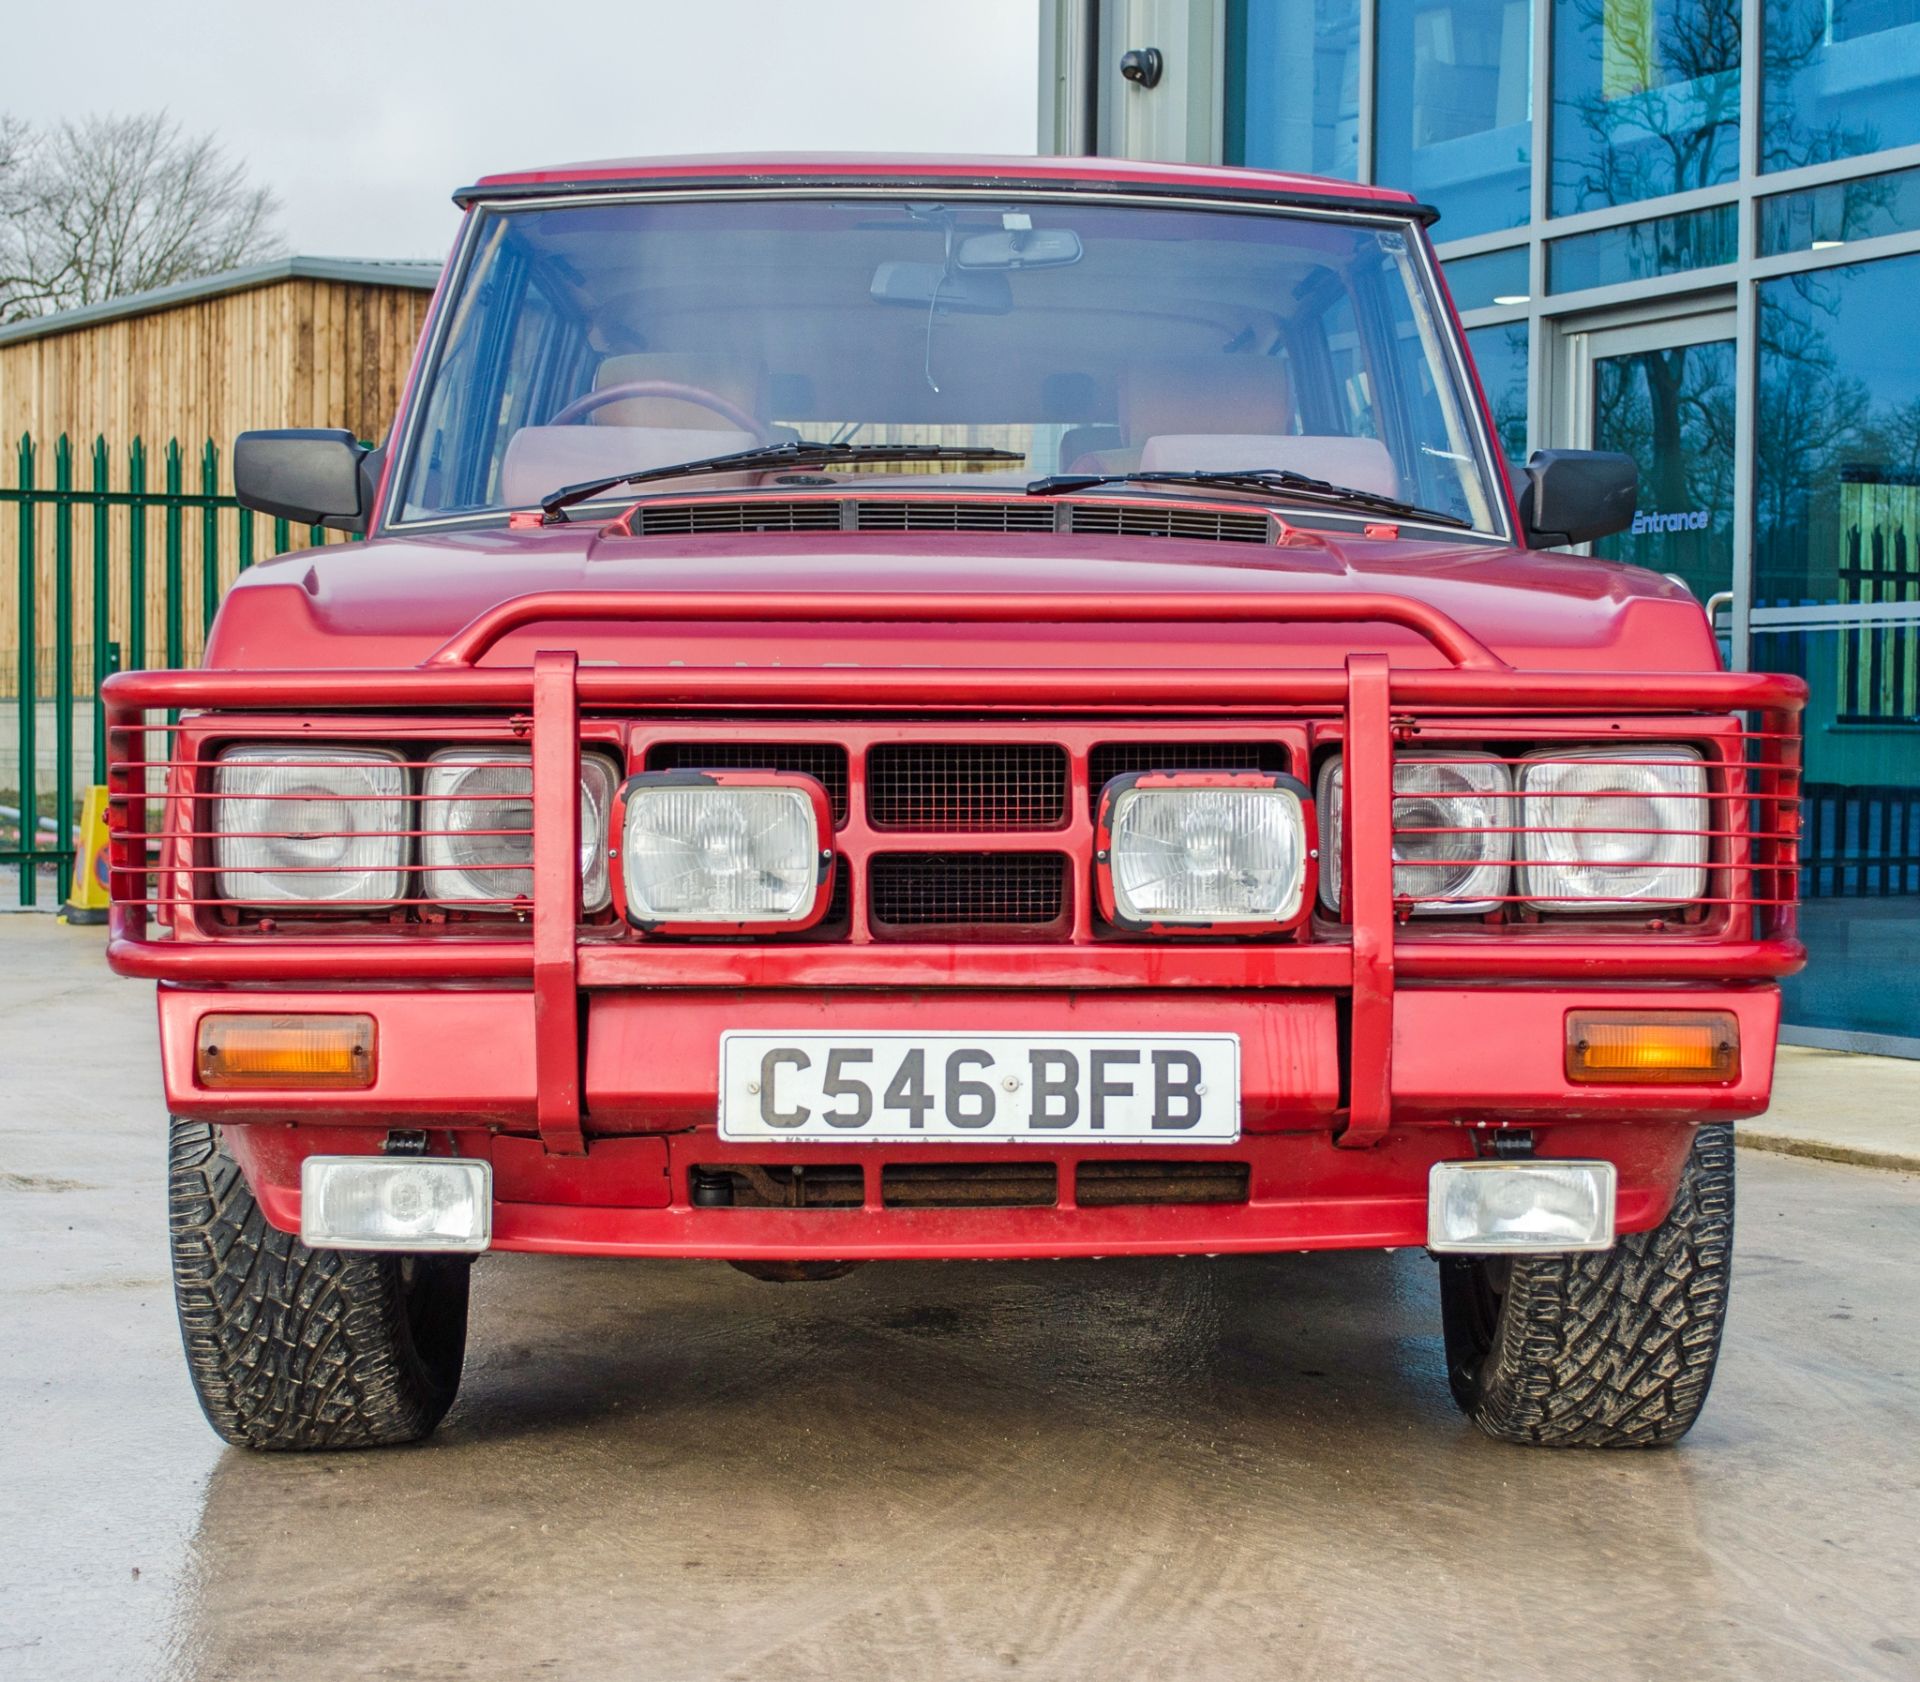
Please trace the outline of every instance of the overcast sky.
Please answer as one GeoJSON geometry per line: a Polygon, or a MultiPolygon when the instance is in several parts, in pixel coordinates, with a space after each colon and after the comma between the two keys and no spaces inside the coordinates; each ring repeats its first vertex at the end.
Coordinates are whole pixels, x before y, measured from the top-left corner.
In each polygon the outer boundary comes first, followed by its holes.
{"type": "Polygon", "coordinates": [[[449,192],[490,170],[604,157],[731,150],[1034,151],[1036,130],[1037,0],[594,0],[193,0],[158,8],[149,0],[87,0],[84,5],[11,6],[0,48],[0,109],[34,121],[165,107],[191,129],[213,131],[281,200],[289,249],[309,254],[442,258],[456,228],[449,192]]]}

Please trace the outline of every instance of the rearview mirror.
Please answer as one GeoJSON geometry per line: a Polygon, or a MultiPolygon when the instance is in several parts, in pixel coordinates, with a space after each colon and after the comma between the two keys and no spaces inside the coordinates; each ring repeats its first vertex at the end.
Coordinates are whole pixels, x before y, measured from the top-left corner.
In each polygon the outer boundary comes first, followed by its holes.
{"type": "Polygon", "coordinates": [[[1080,261],[1084,253],[1080,237],[1070,229],[1015,229],[966,236],[955,247],[955,262],[961,270],[1007,270],[1069,266],[1080,261]]]}
{"type": "Polygon", "coordinates": [[[366,449],[345,429],[281,429],[247,431],[237,437],[233,455],[235,495],[242,506],[274,517],[361,534],[366,531],[373,499],[377,452],[366,449]]]}
{"type": "Polygon", "coordinates": [[[1637,467],[1632,458],[1619,453],[1561,449],[1536,451],[1527,462],[1519,506],[1525,539],[1530,548],[1559,548],[1590,541],[1630,527],[1637,498],[1637,467]]]}

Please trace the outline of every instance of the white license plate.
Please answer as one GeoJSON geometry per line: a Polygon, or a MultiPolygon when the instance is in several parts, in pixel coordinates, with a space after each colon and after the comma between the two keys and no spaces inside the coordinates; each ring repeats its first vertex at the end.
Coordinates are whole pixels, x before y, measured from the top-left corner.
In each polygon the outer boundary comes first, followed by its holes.
{"type": "Polygon", "coordinates": [[[1231,1033],[1154,1037],[1125,1034],[1016,1035],[995,1033],[929,1035],[905,1030],[838,1034],[727,1031],[721,1037],[719,1132],[724,1140],[963,1142],[1217,1144],[1237,1141],[1240,1130],[1239,1040],[1231,1033]]]}

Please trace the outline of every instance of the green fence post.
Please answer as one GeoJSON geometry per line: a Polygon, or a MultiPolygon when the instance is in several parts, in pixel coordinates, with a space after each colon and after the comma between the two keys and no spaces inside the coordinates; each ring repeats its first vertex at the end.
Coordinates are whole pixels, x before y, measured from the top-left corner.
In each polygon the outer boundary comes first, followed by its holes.
{"type": "Polygon", "coordinates": [[[143,438],[136,437],[129,448],[128,490],[129,494],[129,607],[126,660],[128,670],[140,670],[146,668],[148,649],[146,627],[146,455],[143,438]]]}
{"type": "Polygon", "coordinates": [[[218,449],[211,438],[204,443],[201,463],[202,515],[202,647],[204,660],[205,643],[217,611],[221,593],[219,572],[218,487],[219,464],[218,449]]]}
{"type": "Polygon", "coordinates": [[[243,572],[249,569],[254,561],[254,545],[255,537],[253,512],[243,507],[237,510],[238,533],[237,556],[237,572],[243,572]]]}
{"type": "Polygon", "coordinates": [[[110,555],[109,471],[108,450],[103,434],[96,437],[92,462],[93,502],[93,599],[92,603],[94,703],[93,710],[93,784],[104,785],[107,780],[107,752],[105,710],[98,694],[110,670],[110,555]]]}
{"type": "Polygon", "coordinates": [[[167,669],[178,669],[184,662],[183,626],[182,483],[182,453],[177,439],[171,439],[165,457],[165,656],[167,669]]]}
{"type": "Polygon", "coordinates": [[[290,522],[284,518],[276,517],[273,522],[273,538],[274,552],[275,556],[287,553],[292,547],[290,522]]]}
{"type": "Polygon", "coordinates": [[[32,906],[37,902],[37,723],[35,517],[35,453],[31,435],[23,434],[18,445],[17,478],[22,497],[19,503],[17,589],[19,625],[18,682],[16,691],[19,834],[19,905],[32,906]]]}
{"type": "Polygon", "coordinates": [[[65,905],[71,885],[73,826],[73,622],[72,577],[73,544],[72,453],[69,437],[64,433],[57,439],[55,459],[55,602],[56,630],[54,691],[56,743],[56,903],[65,905]]]}

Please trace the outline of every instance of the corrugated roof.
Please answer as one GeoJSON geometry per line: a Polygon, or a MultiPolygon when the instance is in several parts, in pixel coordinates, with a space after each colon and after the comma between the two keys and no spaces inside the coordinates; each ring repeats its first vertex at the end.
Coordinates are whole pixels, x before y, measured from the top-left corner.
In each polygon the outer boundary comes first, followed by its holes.
{"type": "Polygon", "coordinates": [[[354,259],[298,256],[228,271],[76,309],[0,326],[0,345],[65,332],[294,279],[432,291],[442,273],[441,263],[417,260],[354,259]]]}

